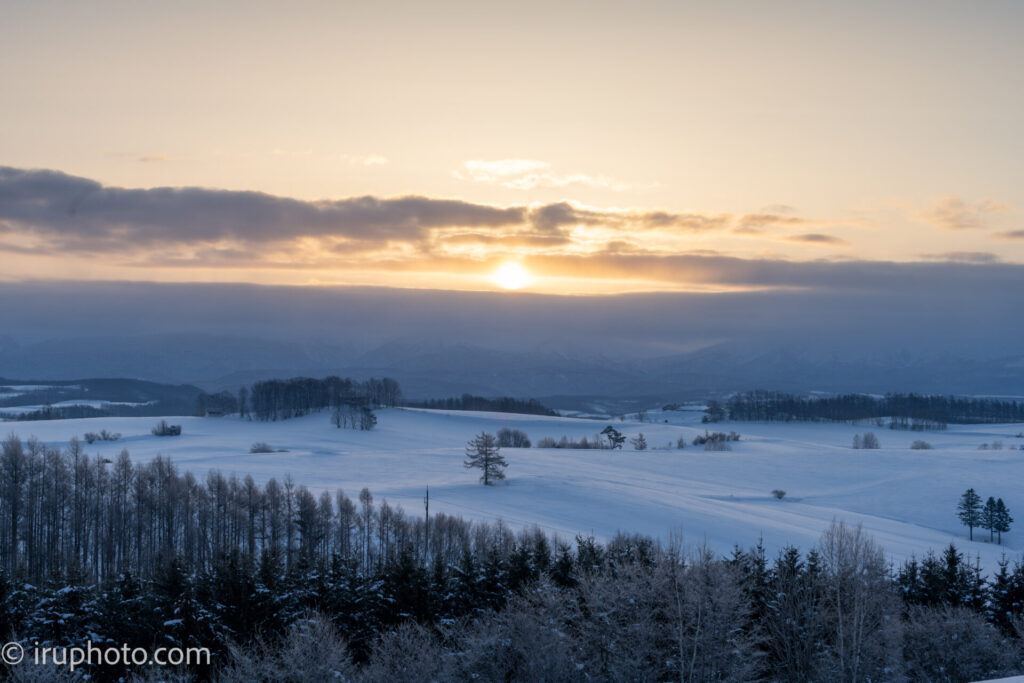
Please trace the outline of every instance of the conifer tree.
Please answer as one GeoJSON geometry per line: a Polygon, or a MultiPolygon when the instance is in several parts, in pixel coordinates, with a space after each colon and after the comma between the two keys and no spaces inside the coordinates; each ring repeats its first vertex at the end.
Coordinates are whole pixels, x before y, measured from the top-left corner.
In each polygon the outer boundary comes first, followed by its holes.
{"type": "Polygon", "coordinates": [[[1000,498],[996,500],[995,509],[995,530],[998,535],[998,541],[1001,545],[1001,533],[1010,531],[1011,525],[1014,520],[1010,515],[1006,506],[1003,500],[1000,498]]]}
{"type": "Polygon", "coordinates": [[[600,433],[607,438],[612,449],[621,449],[626,437],[612,426],[610,424],[600,433]]]}
{"type": "Polygon", "coordinates": [[[990,542],[994,540],[993,534],[998,524],[998,514],[997,505],[995,499],[990,496],[987,500],[981,514],[981,521],[980,526],[990,532],[990,542]]]}
{"type": "Polygon", "coordinates": [[[977,494],[973,488],[969,488],[962,496],[958,505],[958,515],[962,524],[969,527],[970,540],[973,540],[973,528],[980,525],[981,519],[981,498],[977,494]]]}

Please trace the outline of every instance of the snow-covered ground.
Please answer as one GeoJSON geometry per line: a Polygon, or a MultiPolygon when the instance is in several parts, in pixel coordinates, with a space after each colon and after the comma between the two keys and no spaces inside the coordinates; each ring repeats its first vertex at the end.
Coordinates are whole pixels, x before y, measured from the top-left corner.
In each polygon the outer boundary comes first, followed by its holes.
{"type": "Polygon", "coordinates": [[[170,423],[183,425],[183,436],[160,438],[149,433],[157,418],[107,418],[2,424],[3,431],[61,446],[73,436],[105,429],[123,434],[122,440],[88,445],[86,451],[113,457],[124,447],[140,462],[162,453],[199,476],[213,468],[263,481],[290,473],[297,482],[315,490],[340,488],[354,498],[362,487],[413,514],[422,514],[423,491],[429,485],[431,510],[522,526],[536,524],[569,540],[578,533],[607,538],[619,530],[666,538],[680,532],[688,544],[708,543],[716,552],[727,553],[737,544],[747,547],[761,539],[772,554],[789,542],[809,550],[833,518],[863,524],[896,562],[932,549],[939,552],[951,541],[990,571],[1003,554],[1016,560],[1024,549],[1024,456],[1023,425],[952,426],[946,431],[921,433],[836,424],[719,423],[711,429],[742,433],[732,452],[707,452],[699,447],[674,448],[679,435],[691,439],[705,430],[697,413],[651,411],[652,423],[612,422],[629,438],[643,431],[652,449],[637,452],[627,443],[624,450],[505,449],[508,480],[491,488],[478,484],[479,471],[463,468],[465,443],[474,435],[508,426],[526,431],[535,444],[541,437],[590,437],[609,423],[582,419],[467,412],[393,409],[378,411],[379,426],[370,432],[335,429],[326,413],[275,423],[248,422],[237,418],[167,418],[170,423]],[[976,528],[973,543],[956,518],[956,502],[968,486],[985,498],[1001,496],[1019,521],[1000,546],[987,542],[988,533],[976,528]],[[880,450],[852,450],[852,435],[874,430],[882,444],[880,450]],[[253,442],[264,442],[288,452],[249,454],[253,442]],[[934,450],[910,450],[910,443],[919,438],[932,443],[934,450]],[[788,492],[782,501],[771,496],[773,488],[788,492]],[[1001,450],[978,448],[1001,440],[1001,450]]]}

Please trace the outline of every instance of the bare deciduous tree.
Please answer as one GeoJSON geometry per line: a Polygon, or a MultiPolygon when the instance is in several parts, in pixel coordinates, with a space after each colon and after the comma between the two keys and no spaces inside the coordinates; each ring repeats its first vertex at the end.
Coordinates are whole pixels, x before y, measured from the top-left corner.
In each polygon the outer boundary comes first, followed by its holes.
{"type": "Polygon", "coordinates": [[[463,463],[466,468],[477,468],[482,471],[481,482],[485,485],[490,485],[494,482],[505,478],[504,470],[507,464],[500,452],[496,436],[483,432],[468,442],[466,449],[467,460],[463,463]]]}
{"type": "Polygon", "coordinates": [[[896,597],[890,588],[887,568],[882,550],[863,530],[861,526],[851,527],[835,520],[823,534],[819,546],[822,563],[823,611],[826,625],[825,634],[827,643],[826,658],[830,680],[845,681],[882,680],[899,668],[899,611],[896,597]]]}

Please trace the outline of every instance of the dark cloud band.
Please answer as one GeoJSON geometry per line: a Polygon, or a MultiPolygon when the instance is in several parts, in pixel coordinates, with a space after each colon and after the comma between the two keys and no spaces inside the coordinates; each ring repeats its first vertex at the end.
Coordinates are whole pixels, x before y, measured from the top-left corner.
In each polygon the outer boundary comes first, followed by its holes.
{"type": "Polygon", "coordinates": [[[694,233],[728,229],[736,219],[745,224],[749,219],[725,214],[708,215],[657,211],[609,211],[579,207],[567,202],[530,207],[499,207],[457,200],[412,196],[394,198],[358,197],[338,200],[306,201],[257,192],[221,190],[194,187],[135,189],[105,186],[96,181],[50,170],[27,170],[0,166],[0,233],[34,236],[38,252],[112,252],[166,245],[199,245],[227,241],[250,245],[288,242],[302,237],[333,238],[364,247],[392,242],[421,243],[431,231],[444,228],[468,228],[483,236],[488,231],[505,231],[499,238],[507,240],[509,231],[518,232],[521,239],[557,243],[567,241],[566,227],[581,225],[694,233]]]}
{"type": "Polygon", "coordinates": [[[226,239],[248,242],[284,241],[307,236],[330,236],[378,242],[419,240],[432,228],[449,226],[489,228],[520,224],[525,220],[524,208],[501,208],[459,201],[412,196],[384,199],[367,196],[334,201],[304,201],[251,192],[188,188],[129,189],[103,186],[95,181],[46,170],[23,170],[0,166],[0,222],[6,223],[6,231],[27,233],[56,241],[58,247],[81,248],[113,242],[142,246],[168,242],[181,243],[208,242],[226,239]]]}

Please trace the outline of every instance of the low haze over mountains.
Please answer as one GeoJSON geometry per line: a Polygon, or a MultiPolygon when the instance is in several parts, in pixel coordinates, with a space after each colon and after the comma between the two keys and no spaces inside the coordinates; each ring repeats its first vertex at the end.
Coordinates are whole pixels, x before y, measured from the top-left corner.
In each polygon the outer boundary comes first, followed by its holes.
{"type": "Polygon", "coordinates": [[[130,377],[157,381],[194,383],[207,389],[236,388],[260,378],[299,375],[393,376],[412,398],[463,393],[543,397],[644,397],[669,400],[758,388],[792,391],[896,391],[1024,395],[1024,310],[1001,273],[975,266],[951,266],[915,287],[852,287],[842,290],[795,290],[710,294],[667,294],[585,298],[364,288],[298,288],[200,284],[17,283],[0,285],[0,310],[6,311],[0,346],[0,376],[23,379],[66,379],[80,377],[130,377]]]}

